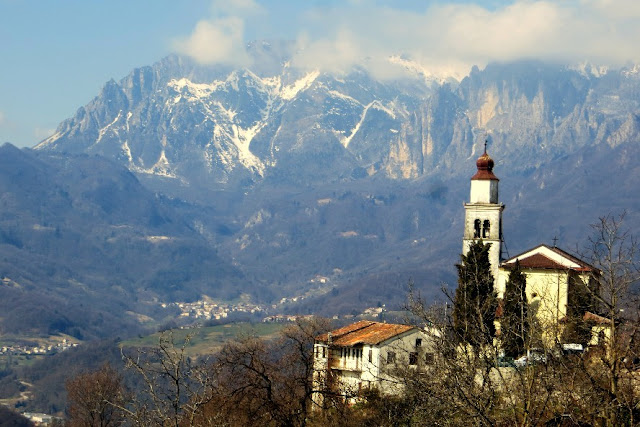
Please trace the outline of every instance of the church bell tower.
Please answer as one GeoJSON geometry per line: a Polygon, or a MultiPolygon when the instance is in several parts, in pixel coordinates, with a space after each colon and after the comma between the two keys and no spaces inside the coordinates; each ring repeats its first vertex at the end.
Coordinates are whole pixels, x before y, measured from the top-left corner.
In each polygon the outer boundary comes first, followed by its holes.
{"type": "Polygon", "coordinates": [[[502,212],[506,206],[499,202],[498,193],[498,186],[499,180],[493,173],[494,160],[486,153],[486,142],[484,154],[480,156],[476,162],[477,172],[471,179],[470,190],[470,202],[464,204],[465,210],[465,226],[463,238],[463,254],[467,253],[472,242],[479,240],[486,244],[491,244],[489,252],[489,259],[494,280],[497,284],[499,263],[502,257],[502,212]]]}

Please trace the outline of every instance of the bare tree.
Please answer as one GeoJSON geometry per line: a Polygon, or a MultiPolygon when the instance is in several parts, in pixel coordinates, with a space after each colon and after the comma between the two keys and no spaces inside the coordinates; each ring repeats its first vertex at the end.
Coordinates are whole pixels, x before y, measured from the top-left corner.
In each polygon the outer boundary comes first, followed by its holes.
{"type": "Polygon", "coordinates": [[[436,354],[432,364],[419,375],[409,372],[406,378],[408,395],[414,402],[414,422],[435,425],[515,425],[523,426],[538,425],[552,412],[552,401],[557,374],[554,363],[532,364],[517,368],[512,365],[502,364],[501,349],[497,341],[488,337],[478,346],[467,345],[457,333],[452,316],[449,303],[429,306],[416,294],[410,292],[409,309],[428,327],[436,354]]]}
{"type": "Polygon", "coordinates": [[[329,322],[324,319],[314,319],[310,320],[298,319],[295,323],[284,328],[275,340],[267,340],[252,336],[241,337],[226,344],[216,357],[214,365],[218,373],[216,393],[221,397],[212,401],[206,410],[207,415],[220,414],[227,418],[232,418],[239,424],[250,422],[255,425],[304,426],[308,423],[312,394],[317,391],[313,386],[313,344],[316,336],[329,330],[329,322]]]}
{"type": "Polygon", "coordinates": [[[600,332],[597,337],[592,337],[592,341],[599,341],[600,347],[590,351],[590,356],[585,362],[585,371],[589,376],[591,387],[599,391],[603,401],[599,404],[601,418],[608,425],[616,425],[629,422],[633,424],[639,421],[636,408],[640,403],[640,396],[637,391],[638,385],[635,372],[637,367],[634,363],[640,356],[638,345],[640,328],[637,301],[632,295],[632,287],[640,282],[640,264],[638,243],[628,229],[624,228],[625,213],[618,216],[609,215],[599,218],[598,222],[591,225],[593,231],[584,255],[597,270],[588,289],[596,301],[599,313],[587,319],[592,321],[593,329],[600,332]]]}
{"type": "Polygon", "coordinates": [[[73,427],[78,426],[104,427],[121,425],[124,420],[124,414],[120,408],[124,403],[124,391],[121,375],[106,363],[98,371],[82,373],[70,379],[66,383],[69,419],[67,424],[73,427]]]}
{"type": "Polygon", "coordinates": [[[191,337],[186,337],[183,343],[176,345],[170,331],[161,335],[158,345],[150,349],[139,349],[132,354],[123,354],[126,368],[138,375],[143,388],[132,402],[122,408],[131,422],[136,425],[147,426],[168,426],[195,425],[195,419],[202,407],[214,397],[215,376],[206,362],[194,363],[185,351],[191,337]]]}

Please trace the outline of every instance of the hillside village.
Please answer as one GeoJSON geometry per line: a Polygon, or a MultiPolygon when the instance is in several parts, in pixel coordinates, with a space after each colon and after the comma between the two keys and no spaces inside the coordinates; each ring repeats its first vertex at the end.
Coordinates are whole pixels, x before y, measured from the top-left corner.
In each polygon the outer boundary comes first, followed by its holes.
{"type": "Polygon", "coordinates": [[[0,348],[0,356],[14,355],[19,356],[27,356],[52,355],[78,346],[79,342],[70,342],[67,338],[63,338],[62,341],[56,340],[52,340],[48,343],[36,345],[5,345],[0,348]]]}

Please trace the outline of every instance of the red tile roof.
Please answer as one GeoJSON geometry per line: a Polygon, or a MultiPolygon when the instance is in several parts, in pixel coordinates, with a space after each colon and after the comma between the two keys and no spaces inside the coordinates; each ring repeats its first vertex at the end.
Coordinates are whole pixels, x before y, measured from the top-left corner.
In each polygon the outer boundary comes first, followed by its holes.
{"type": "Polygon", "coordinates": [[[547,269],[566,270],[568,266],[564,266],[541,253],[535,253],[522,259],[522,255],[542,247],[552,251],[570,261],[578,265],[579,266],[571,269],[577,271],[593,272],[597,274],[599,271],[589,264],[565,251],[558,248],[542,244],[533,249],[511,258],[503,263],[502,267],[509,269],[513,268],[516,264],[510,261],[517,259],[518,258],[521,268],[540,269],[547,269]]]}
{"type": "Polygon", "coordinates": [[[331,344],[339,346],[353,346],[361,344],[377,345],[391,338],[404,333],[415,328],[415,326],[396,324],[389,324],[363,320],[347,326],[335,330],[317,337],[316,341],[328,343],[330,333],[331,335],[331,344]]]}
{"type": "Polygon", "coordinates": [[[531,268],[554,269],[565,269],[564,266],[545,256],[541,254],[536,254],[519,260],[520,266],[523,268],[531,268]]]}
{"type": "Polygon", "coordinates": [[[609,325],[611,320],[604,317],[588,311],[584,314],[583,320],[586,321],[592,322],[599,325],[609,325]]]}
{"type": "Polygon", "coordinates": [[[471,178],[471,180],[494,180],[499,181],[499,180],[492,171],[486,170],[478,170],[471,178]]]}

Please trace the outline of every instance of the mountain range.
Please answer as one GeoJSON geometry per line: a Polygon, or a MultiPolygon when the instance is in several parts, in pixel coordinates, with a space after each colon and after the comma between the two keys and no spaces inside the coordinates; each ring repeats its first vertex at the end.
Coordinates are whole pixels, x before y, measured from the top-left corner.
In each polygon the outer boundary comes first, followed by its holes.
{"type": "MultiPolygon", "coordinates": [[[[501,186],[501,199],[505,204],[504,233],[509,255],[557,237],[560,247],[577,252],[598,216],[627,211],[627,223],[633,232],[640,228],[639,203],[635,195],[640,179],[640,68],[632,66],[614,70],[528,61],[490,64],[481,70],[475,66],[462,81],[436,81],[408,64],[405,77],[381,81],[361,67],[344,74],[296,69],[288,62],[286,44],[260,42],[248,46],[258,65],[250,70],[200,65],[174,54],[153,65],[136,69],[120,81],[109,80],[99,95],[60,125],[54,134],[29,150],[3,145],[0,159],[7,159],[0,172],[3,205],[0,254],[4,259],[4,292],[38,300],[43,307],[61,303],[76,308],[91,295],[96,305],[84,311],[160,319],[170,315],[154,303],[211,297],[229,301],[247,294],[255,301],[270,304],[284,297],[305,296],[279,310],[321,314],[350,313],[375,304],[402,305],[410,278],[428,298],[441,298],[440,285],[455,286],[455,265],[461,245],[463,203],[468,197],[469,180],[486,139],[501,186]]],[[[95,327],[81,327],[77,333],[110,334],[97,322],[95,327]]],[[[4,317],[3,329],[15,330],[4,317]]]]}

